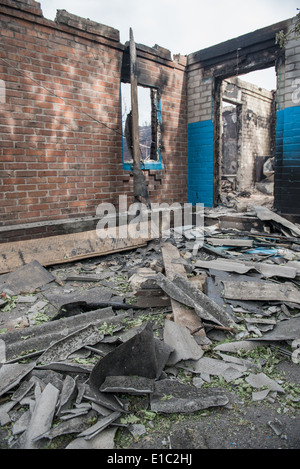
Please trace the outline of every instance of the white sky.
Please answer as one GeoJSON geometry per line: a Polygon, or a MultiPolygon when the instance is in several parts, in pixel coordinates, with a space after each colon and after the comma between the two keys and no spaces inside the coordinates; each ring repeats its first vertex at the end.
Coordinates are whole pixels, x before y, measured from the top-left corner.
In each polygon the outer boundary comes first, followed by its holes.
{"type": "MultiPolygon", "coordinates": [[[[120,31],[120,40],[123,44],[129,40],[129,27],[133,29],[135,42],[151,47],[157,44],[170,50],[173,55],[179,53],[185,55],[290,18],[294,17],[300,4],[300,0],[146,0],[40,0],[41,7],[45,18],[54,20],[57,9],[64,9],[71,13],[112,27],[120,31]]],[[[269,89],[276,89],[274,68],[254,73],[251,78],[247,75],[242,78],[269,89]]]]}

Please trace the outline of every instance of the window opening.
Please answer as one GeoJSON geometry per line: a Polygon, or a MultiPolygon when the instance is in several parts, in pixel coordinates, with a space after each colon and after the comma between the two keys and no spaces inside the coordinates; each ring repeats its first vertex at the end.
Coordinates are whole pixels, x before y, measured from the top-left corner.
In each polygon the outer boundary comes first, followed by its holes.
{"type": "MultiPolygon", "coordinates": [[[[156,165],[161,162],[160,148],[161,122],[160,100],[158,90],[154,88],[138,86],[138,101],[139,123],[139,137],[140,155],[141,161],[146,167],[153,163],[156,165]]],[[[124,165],[131,165],[133,161],[131,145],[131,85],[128,83],[121,83],[122,129],[122,138],[123,160],[124,165]]]]}

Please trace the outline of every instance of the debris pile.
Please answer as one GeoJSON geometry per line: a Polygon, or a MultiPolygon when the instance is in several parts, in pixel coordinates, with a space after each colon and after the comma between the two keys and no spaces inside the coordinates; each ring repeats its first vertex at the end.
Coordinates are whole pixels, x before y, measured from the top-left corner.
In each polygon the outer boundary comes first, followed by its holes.
{"type": "Polygon", "coordinates": [[[203,241],[199,243],[199,227],[182,227],[171,230],[167,238],[154,240],[129,252],[114,252],[103,256],[46,267],[36,259],[0,277],[0,428],[12,430],[7,447],[18,449],[46,448],[58,437],[67,437],[64,448],[114,448],[117,430],[127,429],[136,439],[147,432],[147,426],[158,414],[165,415],[176,413],[191,414],[204,409],[229,409],[236,398],[234,390],[241,384],[250,388],[252,401],[275,400],[278,395],[284,396],[294,410],[299,406],[299,396],[270,374],[263,358],[256,360],[246,354],[252,351],[268,348],[297,365],[300,360],[300,227],[263,207],[255,206],[252,213],[238,214],[228,211],[206,211],[203,241]],[[221,383],[234,386],[230,390],[221,383]]]}

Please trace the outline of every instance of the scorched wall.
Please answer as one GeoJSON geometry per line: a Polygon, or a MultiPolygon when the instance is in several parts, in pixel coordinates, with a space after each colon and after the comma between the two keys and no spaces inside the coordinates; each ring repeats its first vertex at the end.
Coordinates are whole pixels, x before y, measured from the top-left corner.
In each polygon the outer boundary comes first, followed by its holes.
{"type": "MultiPolygon", "coordinates": [[[[127,194],[129,204],[133,202],[131,172],[123,168],[122,157],[120,86],[122,80],[128,81],[128,45],[122,45],[119,40],[119,32],[112,28],[59,11],[55,22],[45,19],[39,4],[32,0],[23,1],[3,0],[0,6],[1,43],[0,48],[0,133],[1,207],[0,236],[2,241],[61,233],[65,221],[80,219],[84,221],[96,217],[96,207],[102,202],[110,202],[117,206],[119,195],[127,194]]],[[[151,202],[187,202],[187,143],[185,66],[184,59],[180,56],[172,60],[169,52],[157,46],[151,48],[137,44],[139,84],[158,89],[161,97],[162,137],[162,152],[163,169],[145,171],[151,202]]],[[[82,222],[77,230],[82,229],[82,222]]]]}

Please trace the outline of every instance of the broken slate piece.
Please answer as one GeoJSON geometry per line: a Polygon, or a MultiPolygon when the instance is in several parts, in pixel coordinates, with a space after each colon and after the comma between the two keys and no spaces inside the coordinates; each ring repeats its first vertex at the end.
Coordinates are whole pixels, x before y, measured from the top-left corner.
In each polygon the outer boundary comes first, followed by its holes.
{"type": "Polygon", "coordinates": [[[37,440],[42,437],[43,434],[50,430],[52,423],[59,394],[59,390],[50,383],[48,383],[44,390],[37,399],[29,425],[25,435],[23,449],[34,449],[38,447],[37,440]]]}
{"type": "Polygon", "coordinates": [[[36,300],[36,296],[24,296],[20,295],[16,298],[16,302],[19,303],[34,303],[36,300]]]}
{"type": "Polygon", "coordinates": [[[37,371],[38,370],[49,370],[62,372],[77,373],[90,373],[93,367],[93,365],[89,365],[83,364],[83,365],[65,361],[58,361],[36,366],[37,371]]]}
{"type": "Polygon", "coordinates": [[[235,272],[239,274],[245,274],[250,271],[254,270],[262,274],[263,277],[267,278],[275,276],[290,278],[295,278],[297,273],[297,269],[293,267],[281,266],[274,264],[263,263],[257,262],[250,262],[242,263],[237,261],[233,261],[224,259],[223,260],[217,259],[218,260],[206,261],[197,261],[194,266],[209,269],[215,269],[216,271],[235,272]]]}
{"type": "Polygon", "coordinates": [[[72,413],[77,415],[77,413],[82,411],[85,410],[90,410],[92,406],[91,407],[91,403],[85,402],[83,402],[79,404],[76,403],[75,406],[75,408],[63,410],[62,413],[66,414],[68,413],[72,413]]]}
{"type": "Polygon", "coordinates": [[[23,378],[35,367],[35,362],[32,362],[28,364],[3,364],[0,369],[0,396],[1,396],[11,389],[15,387],[21,380],[23,378]]]}
{"type": "Polygon", "coordinates": [[[53,439],[57,437],[62,435],[74,433],[78,433],[83,431],[90,427],[91,420],[95,417],[95,411],[91,411],[83,416],[75,416],[71,420],[63,421],[58,425],[50,429],[49,431],[42,435],[44,438],[53,439]]]}
{"type": "Polygon", "coordinates": [[[169,358],[167,364],[172,365],[182,360],[186,360],[191,359],[196,360],[202,357],[204,353],[202,349],[197,343],[194,338],[190,333],[188,329],[179,325],[174,322],[169,320],[165,320],[164,329],[164,342],[174,349],[169,358]]]}
{"type": "Polygon", "coordinates": [[[212,388],[200,389],[193,386],[187,385],[175,380],[165,379],[156,382],[154,392],[150,399],[151,410],[155,412],[172,413],[180,412],[181,413],[193,412],[206,408],[225,405],[230,401],[222,389],[216,388],[212,388]]]}
{"type": "Polygon", "coordinates": [[[206,241],[214,246],[224,246],[245,247],[252,247],[253,245],[253,240],[249,239],[231,238],[207,238],[206,241]]]}
{"type": "Polygon", "coordinates": [[[156,379],[160,377],[169,358],[170,354],[173,350],[173,348],[171,347],[163,341],[159,340],[158,338],[154,337],[154,343],[157,365],[156,379]]]}
{"type": "Polygon", "coordinates": [[[192,381],[194,386],[198,388],[201,388],[204,383],[204,380],[200,377],[194,377],[192,381]]]}
{"type": "Polygon", "coordinates": [[[87,345],[93,345],[102,340],[104,336],[99,330],[98,326],[91,324],[79,330],[56,342],[49,347],[39,358],[37,363],[44,363],[56,361],[60,361],[64,360],[71,354],[75,351],[87,345]]]}
{"type": "Polygon", "coordinates": [[[45,293],[44,295],[52,305],[59,309],[64,305],[69,303],[84,302],[91,303],[91,302],[95,303],[99,301],[99,298],[101,298],[101,301],[110,301],[113,291],[106,288],[95,287],[90,289],[71,293],[67,294],[63,294],[59,293],[60,294],[50,292],[45,293]]]}
{"type": "Polygon", "coordinates": [[[99,328],[106,322],[110,324],[120,323],[125,315],[119,315],[115,316],[111,308],[106,308],[102,310],[88,312],[83,315],[67,318],[62,318],[59,323],[59,327],[57,321],[48,321],[34,326],[35,334],[32,334],[32,328],[28,327],[24,329],[17,329],[13,332],[8,332],[0,336],[0,354],[1,352],[1,344],[5,345],[6,360],[10,360],[24,353],[24,338],[26,338],[26,350],[35,350],[41,352],[46,349],[56,341],[63,339],[70,334],[91,324],[98,325],[99,328]]]}
{"type": "Polygon", "coordinates": [[[22,400],[29,391],[34,387],[35,383],[34,379],[32,378],[28,381],[23,381],[18,388],[13,394],[11,397],[11,400],[16,401],[18,402],[22,400]]]}
{"type": "Polygon", "coordinates": [[[255,362],[254,360],[250,359],[244,359],[233,356],[219,352],[218,351],[218,355],[226,362],[233,363],[240,365],[245,366],[249,369],[253,368],[256,369],[261,369],[261,365],[255,362]]]}
{"type": "Polygon", "coordinates": [[[172,350],[169,346],[161,343],[158,347],[157,340],[154,339],[152,325],[149,321],[139,333],[116,348],[104,357],[96,364],[91,373],[89,382],[92,391],[97,394],[106,377],[109,376],[126,376],[135,375],[153,379],[158,378],[164,365],[167,361],[172,350]]]}
{"type": "Polygon", "coordinates": [[[254,342],[250,342],[247,340],[240,340],[242,341],[237,341],[220,344],[214,347],[214,350],[226,352],[230,352],[235,353],[239,351],[249,351],[253,350],[259,346],[262,346],[266,344],[263,342],[258,341],[254,342]]]}
{"type": "Polygon", "coordinates": [[[284,427],[284,426],[281,421],[279,421],[276,417],[273,421],[269,421],[268,424],[276,434],[278,436],[279,436],[283,433],[284,427]]]}
{"type": "Polygon", "coordinates": [[[17,295],[20,293],[31,293],[35,291],[39,288],[57,279],[41,265],[38,261],[35,260],[23,266],[12,272],[6,277],[5,286],[11,290],[17,295]]]}
{"type": "Polygon", "coordinates": [[[195,266],[198,267],[208,269],[223,270],[227,272],[235,272],[240,274],[244,274],[253,268],[240,262],[216,259],[217,260],[206,261],[200,260],[196,261],[195,266]]]}
{"type": "Polygon", "coordinates": [[[141,436],[146,433],[146,429],[145,425],[139,424],[133,424],[128,427],[128,429],[129,431],[134,438],[141,436]]]}
{"type": "Polygon", "coordinates": [[[223,281],[224,287],[224,297],[228,299],[243,300],[274,301],[282,301],[283,303],[288,302],[300,304],[300,293],[298,289],[289,283],[275,284],[271,282],[259,282],[259,288],[257,282],[248,281],[246,282],[237,282],[223,281]]]}
{"type": "Polygon", "coordinates": [[[266,389],[268,390],[257,391],[259,392],[253,392],[252,395],[252,400],[255,401],[260,401],[266,398],[268,395],[270,391],[270,389],[266,389]]]}
{"type": "Polygon", "coordinates": [[[31,306],[27,313],[28,314],[36,314],[42,310],[48,303],[49,302],[41,300],[37,302],[32,306],[31,306]]]}
{"type": "Polygon", "coordinates": [[[15,435],[22,433],[27,430],[30,421],[31,415],[31,414],[30,410],[28,410],[24,412],[18,420],[16,420],[12,428],[12,434],[15,435]]]}
{"type": "Polygon", "coordinates": [[[89,440],[85,440],[84,438],[77,438],[70,443],[65,449],[114,449],[114,440],[117,429],[117,427],[111,427],[105,429],[99,434],[89,440]]]}
{"type": "Polygon", "coordinates": [[[154,380],[149,378],[132,376],[107,376],[103,384],[101,385],[100,390],[102,392],[108,392],[117,393],[115,392],[126,393],[135,395],[144,394],[148,394],[153,392],[154,380]]]}
{"type": "Polygon", "coordinates": [[[182,303],[195,309],[196,312],[200,318],[208,320],[225,327],[234,327],[235,325],[233,320],[226,311],[225,311],[216,303],[206,295],[198,288],[194,286],[191,282],[178,273],[176,273],[172,282],[161,274],[157,274],[157,282],[162,289],[174,299],[182,303]]]}
{"type": "Polygon", "coordinates": [[[106,416],[110,414],[111,412],[111,411],[103,406],[100,405],[95,403],[96,402],[92,402],[91,405],[93,410],[99,414],[103,416],[106,416]]]}
{"type": "Polygon", "coordinates": [[[76,382],[76,378],[74,379],[69,375],[67,375],[63,383],[63,386],[60,395],[60,399],[59,406],[57,411],[57,415],[58,415],[63,411],[71,406],[72,400],[75,398],[77,390],[76,382]]]}
{"type": "Polygon", "coordinates": [[[104,417],[95,424],[82,432],[78,435],[78,438],[83,438],[87,440],[91,439],[120,417],[121,416],[121,412],[119,412],[115,411],[109,415],[105,417],[104,417]]]}
{"type": "MultiPolygon", "coordinates": [[[[296,339],[300,337],[300,317],[294,317],[294,318],[278,322],[272,331],[265,334],[261,337],[257,339],[263,343],[266,341],[280,341],[291,340],[296,339]]],[[[256,341],[256,338],[252,338],[248,341],[256,341]]]]}
{"type": "Polygon", "coordinates": [[[255,206],[253,207],[256,212],[257,216],[260,220],[264,220],[272,221],[289,229],[292,235],[297,237],[300,236],[300,228],[285,218],[272,211],[266,207],[262,206],[255,206]]]}
{"type": "MultiPolygon", "coordinates": [[[[245,371],[249,368],[246,366],[234,363],[227,363],[222,360],[219,360],[207,357],[203,357],[196,361],[189,360],[178,363],[177,366],[184,369],[188,370],[193,373],[200,374],[205,373],[210,375],[223,376],[225,375],[228,368],[235,368],[241,377],[245,371]]],[[[237,376],[237,372],[235,378],[235,380],[237,376]]]]}
{"type": "Polygon", "coordinates": [[[9,415],[9,411],[16,405],[16,402],[10,401],[9,401],[1,405],[0,406],[0,426],[3,426],[11,422],[11,419],[9,415]]]}
{"type": "Polygon", "coordinates": [[[285,392],[283,388],[275,381],[263,373],[258,373],[260,374],[248,374],[250,375],[244,379],[253,387],[258,388],[259,388],[264,386],[268,388],[269,388],[270,391],[280,392],[284,393],[285,392]]]}
{"type": "Polygon", "coordinates": [[[228,383],[237,379],[241,377],[241,372],[235,368],[230,366],[224,370],[223,375],[224,378],[228,383]]]}
{"type": "Polygon", "coordinates": [[[6,361],[6,344],[4,340],[0,339],[0,364],[5,363],[6,361]]]}

